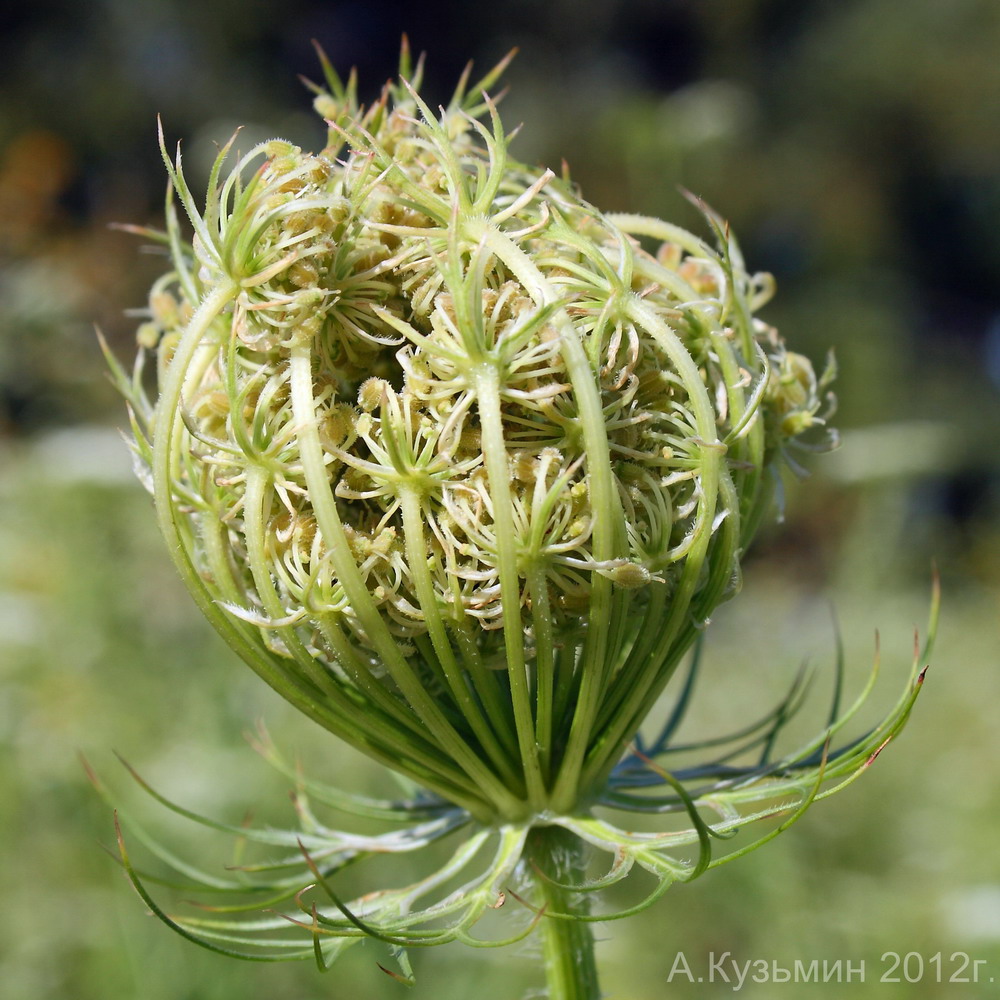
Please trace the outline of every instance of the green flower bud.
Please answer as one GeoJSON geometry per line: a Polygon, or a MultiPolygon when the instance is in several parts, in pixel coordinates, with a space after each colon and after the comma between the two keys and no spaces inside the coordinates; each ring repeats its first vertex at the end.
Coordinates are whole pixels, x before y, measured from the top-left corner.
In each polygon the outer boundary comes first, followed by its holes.
{"type": "Polygon", "coordinates": [[[713,244],[658,218],[604,214],[551,172],[515,162],[489,90],[504,64],[435,115],[419,96],[404,46],[401,79],[365,112],[323,59],[329,90],[313,87],[330,132],[318,155],[276,139],[253,148],[223,176],[231,142],[213,166],[204,207],[194,201],[177,158],[164,157],[172,181],[165,235],[174,268],[154,284],[133,377],[109,362],[132,405],[135,455],[175,563],[204,613],[243,660],[305,715],[420,786],[411,801],[373,804],[322,788],[325,801],[411,826],[371,837],[342,833],[315,822],[303,801],[297,833],[209,825],[264,844],[300,848],[308,873],[265,880],[203,880],[204,888],[254,895],[266,916],[173,920],[151,899],[119,839],[126,871],[154,913],[191,940],[240,957],[316,958],[321,967],[364,933],[391,944],[406,977],[404,945],[470,940],[469,928],[521,884],[553,918],[544,923],[552,995],[596,999],[596,976],[583,899],[641,867],[658,883],[643,906],[674,881],[698,877],[712,861],[712,842],[766,816],[787,816],[760,844],[801,816],[826,782],[852,782],[902,727],[920,688],[921,672],[881,725],[830,753],[828,742],[858,708],[833,714],[825,733],[777,761],[770,754],[798,689],[762,723],[710,741],[712,762],[674,775],[662,767],[697,671],[696,655],[671,719],[649,745],[637,730],[716,607],[740,587],[740,561],[768,507],[780,470],[806,431],[823,430],[832,365],[822,377],[753,314],[774,290],[770,276],[749,273],[729,228],[701,202],[713,244]],[[416,850],[463,827],[467,835],[439,871],[410,885],[341,902],[328,879],[358,855],[416,850]],[[632,813],[687,812],[689,829],[637,834],[592,814],[597,806],[632,813]],[[613,859],[608,875],[586,881],[583,843],[613,859]],[[313,939],[306,949],[277,936],[303,926],[313,939]],[[147,399],[142,365],[154,361],[158,395],[147,399]],[[172,203],[179,198],[195,231],[186,241],[172,203]],[[296,916],[270,914],[275,901],[294,899],[296,916]],[[463,888],[441,899],[441,887],[460,877],[463,888]]]}
{"type": "Polygon", "coordinates": [[[195,232],[187,246],[172,224],[173,271],[157,283],[140,339],[144,355],[156,354],[160,398],[146,414],[150,463],[161,523],[182,571],[215,625],[271,684],[331,730],[487,819],[572,811],[595,793],[712,610],[738,587],[739,563],[769,498],[774,463],[792,439],[816,422],[818,384],[810,366],[752,313],[770,292],[770,278],[747,273],[733,236],[703,205],[718,247],[659,219],[603,214],[554,173],[515,162],[494,105],[460,98],[436,116],[404,81],[362,116],[355,106],[331,128],[328,148],[314,155],[277,138],[254,148],[223,178],[228,145],[216,162],[205,207],[193,204],[178,161],[167,165],[195,232]]]}

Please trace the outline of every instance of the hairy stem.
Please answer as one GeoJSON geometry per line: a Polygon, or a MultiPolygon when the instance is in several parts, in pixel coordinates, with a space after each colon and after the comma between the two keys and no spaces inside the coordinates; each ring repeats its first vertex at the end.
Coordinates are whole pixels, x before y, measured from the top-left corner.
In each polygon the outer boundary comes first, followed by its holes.
{"type": "Polygon", "coordinates": [[[543,939],[543,951],[549,1000],[601,1000],[594,950],[594,940],[591,922],[572,916],[586,916],[589,908],[586,895],[567,890],[566,886],[581,883],[585,877],[584,844],[572,834],[558,827],[534,828],[529,838],[527,855],[536,869],[537,902],[545,908],[540,927],[543,939]]]}

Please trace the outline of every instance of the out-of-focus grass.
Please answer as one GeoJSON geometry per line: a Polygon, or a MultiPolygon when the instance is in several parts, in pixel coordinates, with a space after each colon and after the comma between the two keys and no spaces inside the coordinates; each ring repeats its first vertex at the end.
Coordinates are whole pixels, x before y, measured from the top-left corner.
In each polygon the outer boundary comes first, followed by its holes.
{"type": "MultiPolygon", "coordinates": [[[[248,809],[269,822],[290,818],[286,786],[245,744],[242,733],[258,719],[317,776],[383,792],[392,778],[295,716],[239,663],[200,620],[167,563],[145,495],[129,477],[124,449],[111,431],[76,431],[7,450],[2,455],[0,553],[0,706],[0,841],[5,871],[0,978],[12,997],[102,999],[113,996],[165,999],[399,997],[403,988],[379,971],[381,945],[358,946],[322,978],[309,963],[277,966],[235,964],[182,942],[149,916],[99,842],[113,846],[112,816],[88,784],[75,754],[85,752],[128,809],[151,812],[110,752],[118,749],[164,792],[192,807],[238,823],[248,809]]],[[[851,996],[932,998],[954,995],[928,965],[922,983],[880,984],[883,952],[944,954],[946,974],[954,951],[988,960],[987,974],[1000,978],[1000,865],[994,843],[1000,819],[994,709],[999,697],[997,595],[988,585],[945,576],[945,613],[928,683],[906,732],[853,788],[822,804],[766,849],[687,886],[676,886],[645,916],[598,929],[606,995],[622,1000],[723,995],[733,984],[708,984],[710,953],[793,968],[795,959],[866,962],[866,983],[853,983],[851,996]],[[666,981],[678,951],[706,982],[666,981]]],[[[842,622],[852,690],[862,682],[871,661],[876,627],[882,632],[883,675],[874,700],[887,706],[905,681],[915,625],[925,619],[930,575],[879,568],[891,560],[876,536],[892,539],[890,494],[898,485],[853,489],[854,527],[831,564],[829,595],[779,550],[780,532],[748,568],[746,590],[712,625],[706,679],[689,726],[692,733],[722,732],[771,706],[804,658],[820,668],[813,702],[817,727],[824,716],[834,644],[828,596],[842,622]],[[866,530],[866,510],[878,511],[879,531],[866,530]]],[[[416,998],[521,997],[540,978],[531,944],[500,953],[476,953],[454,946],[415,956],[416,998]]],[[[789,996],[829,995],[830,983],[785,985],[789,996]]],[[[197,851],[194,832],[166,823],[179,846],[197,851]]],[[[747,983],[742,991],[764,997],[779,987],[747,983]]],[[[961,986],[964,996],[991,996],[985,984],[961,986]]]]}

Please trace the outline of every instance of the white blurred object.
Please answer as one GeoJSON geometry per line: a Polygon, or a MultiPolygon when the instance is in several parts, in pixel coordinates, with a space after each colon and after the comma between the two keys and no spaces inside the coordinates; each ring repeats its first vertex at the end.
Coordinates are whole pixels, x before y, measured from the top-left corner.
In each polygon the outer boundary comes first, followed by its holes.
{"type": "Polygon", "coordinates": [[[134,481],[131,453],[118,430],[100,426],[80,426],[53,431],[38,439],[33,446],[34,455],[45,476],[55,482],[88,482],[102,484],[130,483],[134,481]]]}
{"type": "Polygon", "coordinates": [[[943,904],[946,926],[955,939],[965,941],[1000,941],[1000,884],[976,886],[954,891],[945,897],[943,904]]]}

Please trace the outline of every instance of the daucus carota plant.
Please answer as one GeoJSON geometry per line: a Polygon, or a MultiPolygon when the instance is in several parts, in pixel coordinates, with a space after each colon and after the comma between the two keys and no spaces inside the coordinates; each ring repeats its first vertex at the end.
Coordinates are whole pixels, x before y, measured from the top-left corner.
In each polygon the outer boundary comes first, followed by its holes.
{"type": "MultiPolygon", "coordinates": [[[[113,371],[132,408],[135,453],[176,566],[202,610],[235,651],[301,713],[402,776],[413,788],[405,801],[368,801],[301,778],[266,740],[262,751],[296,780],[299,828],[290,832],[202,822],[277,853],[227,879],[181,865],[185,883],[223,896],[216,911],[168,917],[121,845],[124,866],[151,910],[184,935],[211,949],[255,959],[315,958],[323,968],[349,944],[369,936],[389,944],[407,978],[406,949],[451,941],[494,945],[540,932],[551,997],[598,997],[590,923],[634,912],[667,889],[775,836],[817,799],[853,780],[902,726],[920,687],[916,676],[886,719],[863,737],[831,749],[831,740],[854,711],[835,707],[817,738],[783,756],[774,750],[776,734],[801,700],[798,687],[767,717],[707,747],[697,767],[668,768],[699,659],[683,670],[675,709],[661,733],[643,742],[638,729],[719,605],[740,588],[740,560],[768,509],[780,467],[807,436],[825,438],[826,380],[753,314],[772,292],[769,276],[749,274],[729,229],[702,205],[712,243],[657,218],[600,213],[564,178],[516,162],[489,92],[503,65],[472,87],[464,77],[447,107],[431,110],[405,53],[400,78],[367,110],[328,65],[314,103],[329,125],[326,148],[314,155],[278,139],[254,147],[223,175],[232,142],[218,154],[203,205],[191,193],[178,155],[163,154],[170,177],[166,233],[149,233],[168,247],[173,268],[154,285],[135,372],[113,371]],[[338,871],[362,857],[417,851],[446,838],[450,848],[420,880],[345,900],[338,889],[338,871]],[[639,869],[652,876],[652,891],[617,914],[588,902],[639,869]],[[389,832],[361,835],[331,829],[313,816],[310,801],[384,821],[389,832]],[[716,858],[712,843],[779,813],[786,818],[740,850],[716,858]],[[675,813],[684,821],[660,832],[637,833],[627,813],[675,813]],[[505,903],[503,933],[473,933],[473,924],[505,903]],[[155,362],[156,395],[147,395],[148,362],[155,362]],[[175,199],[194,229],[184,238],[175,199]]],[[[173,858],[143,832],[141,838],[169,863],[173,858]]]]}

